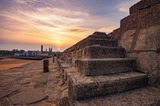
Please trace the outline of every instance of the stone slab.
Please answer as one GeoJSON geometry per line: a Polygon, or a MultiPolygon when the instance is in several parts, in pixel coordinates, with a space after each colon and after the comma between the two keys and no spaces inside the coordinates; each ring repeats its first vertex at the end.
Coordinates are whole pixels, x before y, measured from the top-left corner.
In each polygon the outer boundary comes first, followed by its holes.
{"type": "Polygon", "coordinates": [[[11,106],[11,104],[7,99],[7,98],[1,100],[0,98],[0,106],[11,106]]]}
{"type": "Polygon", "coordinates": [[[132,14],[141,10],[149,8],[155,5],[160,3],[160,0],[142,0],[132,6],[130,8],[130,14],[132,14]]]}
{"type": "Polygon", "coordinates": [[[108,39],[112,39],[112,37],[108,36],[106,33],[102,32],[94,32],[93,34],[88,36],[87,38],[97,38],[108,39]]]}
{"type": "Polygon", "coordinates": [[[87,40],[86,38],[86,43],[85,48],[86,46],[97,45],[110,47],[116,47],[117,45],[115,41],[116,40],[110,39],[98,39],[92,38],[88,38],[87,40]]]}
{"type": "Polygon", "coordinates": [[[76,62],[75,63],[78,70],[78,71],[84,75],[92,76],[105,75],[117,73],[126,72],[132,71],[136,70],[136,61],[134,59],[128,58],[105,58],[103,59],[80,59],[76,60],[76,62]]]}
{"type": "Polygon", "coordinates": [[[129,72],[127,73],[123,73],[111,75],[103,76],[94,76],[96,77],[83,76],[77,73],[76,75],[74,72],[74,74],[70,76],[69,83],[69,92],[68,94],[71,101],[74,100],[80,100],[88,98],[101,96],[113,93],[120,92],[133,89],[136,88],[142,87],[147,85],[148,83],[148,79],[146,75],[146,74],[135,72],[129,72]]]}
{"type": "Polygon", "coordinates": [[[93,98],[79,101],[75,101],[69,105],[72,106],[159,106],[160,102],[160,90],[159,88],[151,87],[143,87],[145,88],[135,89],[137,90],[132,90],[121,93],[114,94],[100,97],[96,98],[93,98]]]}
{"type": "Polygon", "coordinates": [[[82,57],[85,58],[123,58],[125,55],[125,50],[123,48],[117,47],[112,47],[98,46],[91,46],[84,48],[83,52],[81,52],[85,54],[82,54],[82,57]]]}
{"type": "Polygon", "coordinates": [[[21,92],[10,97],[10,99],[14,105],[18,105],[29,104],[27,105],[32,104],[33,104],[44,100],[48,98],[48,96],[44,94],[43,90],[39,88],[36,89],[28,87],[27,88],[23,88],[25,89],[21,92]]]}

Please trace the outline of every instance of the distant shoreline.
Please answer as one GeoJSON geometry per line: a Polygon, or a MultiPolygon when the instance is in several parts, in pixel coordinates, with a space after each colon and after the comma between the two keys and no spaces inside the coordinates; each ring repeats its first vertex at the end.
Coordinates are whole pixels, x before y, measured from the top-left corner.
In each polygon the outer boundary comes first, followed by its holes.
{"type": "Polygon", "coordinates": [[[34,57],[0,57],[0,60],[7,58],[18,59],[31,60],[41,60],[47,58],[51,58],[48,56],[38,56],[34,57]]]}
{"type": "Polygon", "coordinates": [[[32,60],[41,60],[45,58],[43,57],[12,57],[11,58],[15,59],[19,59],[32,60]]]}
{"type": "Polygon", "coordinates": [[[31,60],[21,59],[7,58],[2,58],[4,59],[0,59],[0,71],[7,70],[11,68],[20,67],[20,66],[28,64],[36,61],[37,60],[31,60]]]}

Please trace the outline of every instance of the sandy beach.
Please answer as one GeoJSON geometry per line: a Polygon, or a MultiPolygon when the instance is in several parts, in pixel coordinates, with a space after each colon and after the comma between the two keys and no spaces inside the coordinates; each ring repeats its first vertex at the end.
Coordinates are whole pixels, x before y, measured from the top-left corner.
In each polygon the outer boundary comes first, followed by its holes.
{"type": "Polygon", "coordinates": [[[30,63],[34,62],[36,60],[29,60],[17,59],[7,58],[3,58],[5,59],[0,59],[0,70],[4,70],[12,68],[17,67],[30,63]]]}

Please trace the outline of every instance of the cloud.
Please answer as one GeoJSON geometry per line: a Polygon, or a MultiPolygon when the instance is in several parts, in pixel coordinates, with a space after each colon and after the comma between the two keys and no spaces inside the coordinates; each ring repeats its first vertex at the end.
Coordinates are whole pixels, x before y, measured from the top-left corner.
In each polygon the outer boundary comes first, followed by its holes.
{"type": "Polygon", "coordinates": [[[119,24],[119,19],[120,15],[117,13],[127,13],[129,4],[132,4],[132,0],[124,3],[123,0],[119,0],[121,4],[117,4],[117,0],[111,2],[111,0],[103,0],[99,1],[95,0],[91,1],[81,0],[14,0],[9,3],[5,3],[6,5],[0,13],[0,29],[3,41],[6,41],[7,45],[7,38],[18,43],[22,43],[26,44],[31,43],[42,45],[40,44],[52,45],[60,49],[63,48],[68,47],[91,34],[95,31],[101,31],[109,33],[115,28],[117,28],[119,24]],[[8,4],[10,4],[9,7],[11,8],[7,8],[8,4]]]}
{"type": "Polygon", "coordinates": [[[72,10],[61,8],[55,8],[51,7],[53,8],[49,7],[40,7],[42,8],[38,8],[36,9],[40,12],[46,12],[47,11],[49,13],[55,14],[56,15],[70,17],[83,16],[87,16],[90,14],[88,13],[87,13],[83,11],[83,12],[79,10],[79,11],[72,10]]]}
{"type": "Polygon", "coordinates": [[[84,29],[80,29],[76,28],[78,29],[66,29],[63,31],[70,32],[75,32],[79,33],[87,31],[84,29]]]}
{"type": "Polygon", "coordinates": [[[119,10],[120,12],[129,13],[129,9],[128,11],[129,6],[127,4],[126,6],[120,7],[119,10]]]}
{"type": "Polygon", "coordinates": [[[42,7],[44,8],[37,8],[31,11],[21,8],[23,9],[18,9],[13,12],[4,12],[0,13],[0,16],[2,16],[11,21],[10,24],[11,22],[10,28],[8,27],[6,28],[10,31],[8,32],[7,33],[6,30],[4,35],[13,35],[9,37],[14,41],[20,42],[29,43],[35,42],[35,44],[39,43],[39,44],[43,43],[44,44],[50,44],[57,45],[57,49],[63,47],[63,45],[71,45],[82,39],[90,34],[106,25],[108,26],[113,25],[112,21],[108,19],[90,15],[90,14],[84,12],[71,10],[66,10],[59,8],[53,8],[45,7],[47,8],[42,7]],[[71,42],[66,42],[66,41],[70,41],[71,42]]]}
{"type": "Polygon", "coordinates": [[[40,0],[15,0],[16,3],[24,4],[28,3],[32,3],[40,0]]]}

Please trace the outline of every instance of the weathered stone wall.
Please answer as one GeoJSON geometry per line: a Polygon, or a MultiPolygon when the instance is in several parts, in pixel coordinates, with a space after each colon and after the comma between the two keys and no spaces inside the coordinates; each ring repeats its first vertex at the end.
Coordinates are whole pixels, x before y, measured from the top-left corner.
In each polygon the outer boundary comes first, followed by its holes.
{"type": "Polygon", "coordinates": [[[125,18],[121,20],[120,24],[120,28],[119,28],[115,30],[112,33],[108,34],[118,41],[118,45],[123,47],[126,49],[128,58],[129,57],[132,57],[137,59],[138,67],[140,71],[147,73],[150,78],[150,84],[153,85],[160,85],[160,55],[159,51],[160,45],[160,0],[141,0],[141,1],[134,5],[130,8],[130,15],[125,18]]]}
{"type": "Polygon", "coordinates": [[[63,53],[63,57],[64,57],[66,62],[73,64],[71,65],[76,65],[74,64],[75,60],[82,58],[87,58],[86,55],[87,49],[84,48],[87,48],[89,46],[116,46],[117,44],[112,38],[106,35],[106,33],[100,32],[95,32],[91,35],[90,35],[86,38],[77,43],[64,51],[63,53]]]}
{"type": "MultiPolygon", "coordinates": [[[[138,64],[137,65],[139,70],[149,75],[151,85],[160,85],[160,0],[141,0],[141,1],[134,5],[130,8],[130,15],[126,17],[120,21],[120,28],[114,30],[112,33],[108,34],[109,35],[117,41],[119,46],[123,47],[126,51],[127,57],[132,57],[136,59],[138,64]]],[[[66,58],[67,62],[69,62],[73,64],[76,59],[81,58],[82,58],[85,52],[84,49],[86,46],[90,46],[91,42],[90,40],[91,36],[94,38],[94,34],[98,34],[96,33],[93,34],[69,48],[63,52],[63,56],[66,58]]],[[[106,43],[104,42],[103,41],[102,45],[106,43]]],[[[104,35],[102,32],[100,35],[104,35]]],[[[93,44],[94,46],[94,41],[93,44]]],[[[96,41],[95,44],[97,43],[96,41]]]]}

